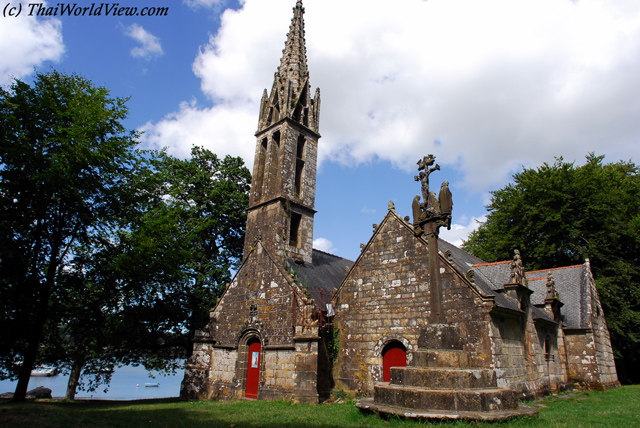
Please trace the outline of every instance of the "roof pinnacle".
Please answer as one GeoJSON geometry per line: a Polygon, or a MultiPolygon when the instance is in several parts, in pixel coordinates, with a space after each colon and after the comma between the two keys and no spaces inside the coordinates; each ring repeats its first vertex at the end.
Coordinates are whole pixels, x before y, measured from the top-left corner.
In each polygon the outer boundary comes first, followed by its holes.
{"type": "Polygon", "coordinates": [[[269,96],[263,95],[260,110],[260,117],[258,125],[258,132],[285,118],[288,118],[317,133],[319,124],[320,92],[317,88],[313,97],[309,86],[309,75],[306,52],[304,22],[303,18],[304,10],[301,0],[297,0],[283,51],[281,62],[274,76],[274,82],[269,96]]]}
{"type": "Polygon", "coordinates": [[[293,9],[294,13],[285,45],[281,62],[278,72],[282,85],[288,80],[293,87],[294,92],[298,92],[301,88],[300,87],[308,77],[307,59],[306,54],[304,23],[303,19],[304,9],[301,0],[298,0],[295,7],[293,9]]]}

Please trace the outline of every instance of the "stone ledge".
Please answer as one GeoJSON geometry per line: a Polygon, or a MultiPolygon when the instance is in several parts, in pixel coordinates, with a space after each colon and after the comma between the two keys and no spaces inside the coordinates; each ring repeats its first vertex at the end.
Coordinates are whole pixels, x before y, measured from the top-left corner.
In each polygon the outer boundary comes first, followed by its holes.
{"type": "Polygon", "coordinates": [[[515,409],[519,408],[515,391],[505,388],[475,389],[455,390],[433,389],[421,387],[406,387],[384,383],[379,383],[374,386],[374,402],[384,404],[411,409],[432,409],[445,412],[475,411],[482,412],[515,409]]]}
{"type": "Polygon", "coordinates": [[[539,411],[523,404],[518,402],[518,409],[513,409],[483,412],[451,411],[427,410],[429,409],[420,410],[384,405],[374,403],[373,398],[365,398],[356,403],[356,407],[365,412],[387,415],[395,415],[407,418],[422,419],[449,420],[468,420],[499,421],[522,417],[537,417],[539,411]]]}
{"type": "Polygon", "coordinates": [[[418,386],[429,387],[429,389],[472,389],[497,388],[497,383],[495,373],[493,369],[457,369],[453,370],[449,368],[393,367],[390,370],[391,384],[407,386],[418,386]]]}
{"type": "Polygon", "coordinates": [[[435,368],[470,368],[470,357],[468,352],[457,350],[427,350],[419,349],[413,353],[413,360],[410,365],[412,367],[435,368]]]}

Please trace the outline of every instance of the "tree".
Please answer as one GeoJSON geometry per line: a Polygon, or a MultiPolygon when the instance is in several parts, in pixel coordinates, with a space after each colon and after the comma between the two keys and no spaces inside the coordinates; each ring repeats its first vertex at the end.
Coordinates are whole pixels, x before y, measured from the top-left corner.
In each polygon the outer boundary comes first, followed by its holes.
{"type": "Polygon", "coordinates": [[[60,296],[58,324],[65,328],[52,327],[48,345],[48,361],[71,372],[66,397],[73,400],[77,386],[93,391],[100,383],[108,383],[110,370],[117,364],[142,364],[148,369],[170,372],[192,353],[192,334],[208,322],[210,311],[230,280],[231,270],[237,269],[242,253],[250,175],[241,158],[226,157],[220,160],[212,151],[194,147],[191,159],[183,160],[164,155],[154,160],[155,166],[153,173],[138,184],[141,193],[146,194],[144,206],[137,210],[131,209],[123,224],[99,250],[79,251],[61,279],[66,281],[68,293],[60,296]],[[88,385],[81,384],[88,379],[88,385]]]}
{"type": "Polygon", "coordinates": [[[537,169],[525,169],[513,176],[515,182],[492,193],[487,221],[471,234],[462,247],[478,257],[489,262],[509,259],[514,248],[520,249],[528,269],[537,270],[583,263],[585,258],[589,258],[609,328],[620,380],[624,382],[640,382],[640,208],[640,178],[638,167],[631,161],[603,165],[604,156],[588,154],[585,165],[577,167],[558,158],[553,165],[545,164],[537,169]]]}
{"type": "Polygon", "coordinates": [[[93,248],[99,242],[107,242],[125,209],[137,196],[131,186],[132,178],[145,158],[135,150],[137,134],[124,128],[121,122],[127,115],[126,99],[110,97],[107,88],[94,86],[90,81],[76,75],[67,75],[54,71],[37,75],[32,86],[16,79],[9,90],[0,89],[0,294],[2,316],[0,320],[2,377],[15,375],[15,367],[20,366],[14,400],[24,400],[31,372],[38,356],[46,326],[53,314],[54,296],[64,292],[69,282],[62,280],[77,247],[93,248]]]}
{"type": "MultiPolygon", "coordinates": [[[[227,156],[222,159],[206,149],[193,147],[190,159],[184,160],[165,155],[159,164],[159,180],[163,194],[158,205],[144,214],[132,228],[126,239],[130,248],[122,257],[120,264],[127,267],[128,280],[144,285],[145,293],[127,301],[122,315],[128,320],[121,324],[129,330],[120,337],[135,341],[135,347],[123,342],[119,346],[133,351],[143,343],[147,344],[146,355],[153,355],[164,350],[174,353],[177,346],[182,349],[181,356],[191,356],[193,332],[205,326],[209,319],[209,312],[230,281],[231,271],[238,269],[242,255],[251,175],[240,157],[227,156]],[[139,266],[135,271],[130,266],[139,266]]],[[[147,359],[147,366],[154,365],[147,359]]]]}

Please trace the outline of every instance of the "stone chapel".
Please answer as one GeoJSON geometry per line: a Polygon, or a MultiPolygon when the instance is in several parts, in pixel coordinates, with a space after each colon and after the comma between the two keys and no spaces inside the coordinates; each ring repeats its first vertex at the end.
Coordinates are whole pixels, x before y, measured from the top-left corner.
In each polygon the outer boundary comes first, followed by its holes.
{"type": "Polygon", "coordinates": [[[317,155],[319,140],[320,90],[311,91],[305,45],[302,1],[297,0],[281,60],[270,92],[264,91],[260,106],[254,165],[242,265],[211,313],[209,323],[195,337],[193,355],[187,362],[180,395],[187,399],[255,398],[264,400],[287,398],[316,404],[327,398],[335,388],[363,397],[358,407],[376,412],[425,417],[496,419],[537,412],[517,402],[521,399],[532,398],[572,388],[601,389],[619,386],[609,335],[588,260],[582,265],[526,273],[517,249],[513,260],[489,264],[438,238],[439,228],[451,226],[452,196],[445,181],[437,194],[429,188],[430,175],[440,169],[431,154],[418,161],[416,181],[420,181],[422,197],[416,196],[411,207],[413,218],[400,216],[392,204],[354,262],[312,248],[317,155]]]}

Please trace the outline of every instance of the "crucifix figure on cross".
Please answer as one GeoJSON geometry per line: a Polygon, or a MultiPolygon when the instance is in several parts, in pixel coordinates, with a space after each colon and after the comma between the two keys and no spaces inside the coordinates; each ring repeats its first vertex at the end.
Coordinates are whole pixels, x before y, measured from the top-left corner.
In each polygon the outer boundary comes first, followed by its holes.
{"type": "Polygon", "coordinates": [[[424,202],[428,204],[429,198],[429,175],[436,170],[440,170],[440,166],[436,164],[432,167],[435,162],[435,157],[433,154],[429,154],[422,159],[417,162],[419,172],[419,176],[414,176],[415,181],[420,181],[422,185],[422,193],[424,202]]]}

